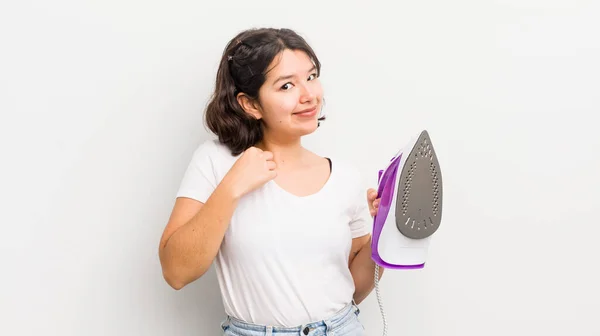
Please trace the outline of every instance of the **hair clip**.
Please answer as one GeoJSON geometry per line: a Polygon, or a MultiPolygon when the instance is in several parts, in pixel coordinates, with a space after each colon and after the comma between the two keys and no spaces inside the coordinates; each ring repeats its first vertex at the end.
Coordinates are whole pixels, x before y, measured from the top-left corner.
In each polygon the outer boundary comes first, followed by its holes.
{"type": "Polygon", "coordinates": [[[234,57],[230,55],[227,57],[228,61],[231,61],[233,58],[234,57]]]}

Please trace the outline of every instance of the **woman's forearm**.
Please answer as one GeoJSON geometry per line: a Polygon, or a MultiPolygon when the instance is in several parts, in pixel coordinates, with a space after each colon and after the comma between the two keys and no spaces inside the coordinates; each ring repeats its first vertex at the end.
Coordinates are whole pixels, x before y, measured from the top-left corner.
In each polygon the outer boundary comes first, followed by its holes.
{"type": "MultiPolygon", "coordinates": [[[[369,239],[361,248],[353,259],[350,265],[350,270],[354,280],[355,287],[354,300],[358,304],[364,300],[372,291],[374,287],[375,264],[371,257],[371,240],[369,239]]],[[[379,280],[382,276],[383,272],[383,268],[380,267],[379,272],[379,280]]]]}
{"type": "Polygon", "coordinates": [[[179,289],[202,276],[209,268],[217,254],[237,204],[238,198],[225,183],[221,183],[215,190],[195,216],[172,234],[166,242],[161,253],[161,259],[164,277],[173,288],[179,289]]]}

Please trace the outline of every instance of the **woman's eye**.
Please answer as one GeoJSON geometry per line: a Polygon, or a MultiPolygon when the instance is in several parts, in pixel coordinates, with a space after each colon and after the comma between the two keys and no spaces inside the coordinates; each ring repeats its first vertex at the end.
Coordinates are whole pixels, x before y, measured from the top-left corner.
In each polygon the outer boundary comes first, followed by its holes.
{"type": "Polygon", "coordinates": [[[288,83],[284,84],[281,88],[281,89],[286,90],[290,89],[292,85],[291,83],[288,83]]]}
{"type": "Polygon", "coordinates": [[[309,76],[309,80],[311,80],[316,78],[316,74],[312,74],[309,76]]]}

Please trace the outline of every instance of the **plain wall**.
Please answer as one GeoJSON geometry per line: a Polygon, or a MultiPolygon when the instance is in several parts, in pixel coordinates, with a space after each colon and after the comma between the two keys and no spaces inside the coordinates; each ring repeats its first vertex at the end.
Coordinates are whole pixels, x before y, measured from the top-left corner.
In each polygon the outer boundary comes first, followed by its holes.
{"type": "MultiPolygon", "coordinates": [[[[0,7],[0,225],[0,335],[217,335],[223,311],[214,271],[178,292],[163,281],[157,253],[158,243],[172,207],[178,184],[196,146],[212,136],[203,127],[203,111],[212,89],[219,58],[227,41],[242,29],[262,26],[291,27],[306,37],[321,58],[328,119],[304,144],[320,154],[342,156],[357,164],[365,176],[365,186],[376,186],[377,172],[414,135],[427,128],[439,156],[444,185],[443,222],[432,243],[426,269],[419,271],[387,271],[380,286],[391,335],[438,336],[465,335],[600,335],[597,319],[600,309],[600,218],[600,121],[600,5],[598,1],[548,0],[478,1],[302,1],[114,1],[3,1],[0,7]]],[[[361,306],[361,317],[370,336],[382,334],[381,318],[374,292],[361,306]]]]}

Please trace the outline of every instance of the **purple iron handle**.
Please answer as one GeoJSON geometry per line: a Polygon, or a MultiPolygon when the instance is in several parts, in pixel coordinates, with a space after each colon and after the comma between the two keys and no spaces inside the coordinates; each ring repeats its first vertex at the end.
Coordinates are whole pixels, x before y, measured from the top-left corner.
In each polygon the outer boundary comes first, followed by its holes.
{"type": "Polygon", "coordinates": [[[379,238],[388,214],[392,207],[392,201],[394,192],[396,175],[398,174],[398,169],[402,155],[401,153],[399,156],[392,158],[390,166],[385,170],[380,170],[378,174],[379,186],[378,184],[377,196],[380,200],[378,210],[373,219],[374,223],[373,227],[372,248],[372,259],[378,264],[383,267],[393,269],[420,269],[424,267],[424,264],[414,265],[396,265],[390,264],[382,260],[377,249],[379,238]]]}

